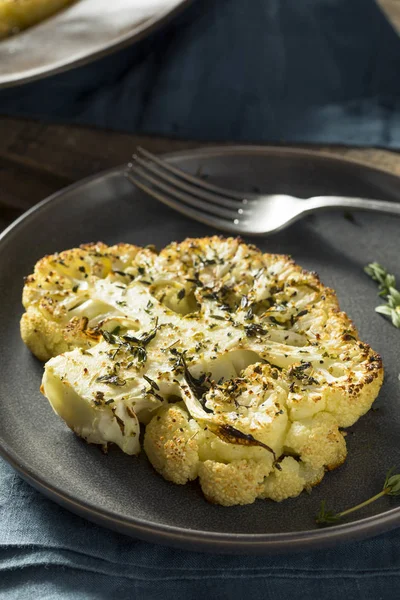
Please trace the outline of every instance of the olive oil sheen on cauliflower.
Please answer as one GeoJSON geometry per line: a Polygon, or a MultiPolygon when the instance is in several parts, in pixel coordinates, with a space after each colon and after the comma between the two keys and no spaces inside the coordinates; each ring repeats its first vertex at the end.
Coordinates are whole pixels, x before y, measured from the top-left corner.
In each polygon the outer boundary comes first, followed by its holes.
{"type": "Polygon", "coordinates": [[[348,427],[369,410],[382,385],[383,373],[381,357],[359,339],[356,329],[345,313],[341,312],[334,291],[322,285],[316,274],[303,270],[287,256],[260,253],[256,247],[233,238],[210,237],[171,244],[161,251],[124,244],[109,247],[102,243],[90,244],[42,258],[26,281],[23,294],[25,312],[20,323],[23,341],[40,360],[47,361],[41,389],[53,408],[79,437],[106,448],[112,442],[131,455],[140,452],[140,423],[145,427],[144,450],[155,469],[166,479],[181,485],[198,478],[206,499],[222,505],[250,504],[260,497],[283,501],[320,482],[326,471],[340,466],[346,458],[346,443],[341,429],[348,427]]]}

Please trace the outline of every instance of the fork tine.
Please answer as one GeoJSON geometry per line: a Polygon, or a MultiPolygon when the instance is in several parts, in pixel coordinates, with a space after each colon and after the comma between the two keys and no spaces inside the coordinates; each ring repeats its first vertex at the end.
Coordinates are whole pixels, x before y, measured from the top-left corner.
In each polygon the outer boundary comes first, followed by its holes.
{"type": "Polygon", "coordinates": [[[157,163],[150,162],[137,155],[132,155],[133,164],[138,164],[145,170],[150,170],[158,177],[172,184],[176,187],[187,192],[192,195],[202,199],[215,205],[223,206],[238,211],[240,208],[245,211],[246,199],[242,198],[241,203],[237,200],[232,200],[228,198],[222,197],[214,192],[210,192],[197,185],[191,183],[187,183],[180,177],[169,173],[164,166],[160,168],[157,163]]]}
{"type": "Polygon", "coordinates": [[[178,200],[184,203],[211,215],[224,218],[233,221],[244,211],[241,209],[234,210],[218,206],[214,204],[206,202],[199,198],[189,194],[187,194],[153,176],[147,171],[132,165],[131,169],[136,175],[147,183],[164,192],[169,196],[178,200]]]}
{"type": "Polygon", "coordinates": [[[246,196],[242,193],[232,190],[228,190],[205,181],[199,177],[197,177],[183,171],[179,168],[153,154],[141,147],[137,147],[137,152],[141,154],[148,159],[152,161],[167,171],[176,175],[182,179],[195,185],[201,188],[233,200],[238,200],[242,202],[246,200],[246,196]]]}
{"type": "Polygon", "coordinates": [[[229,232],[237,234],[243,233],[243,230],[238,223],[224,219],[216,217],[195,209],[178,200],[162,194],[151,187],[142,182],[138,176],[132,171],[124,173],[125,177],[131,181],[136,186],[151,196],[175,210],[191,218],[213,227],[229,232]]]}

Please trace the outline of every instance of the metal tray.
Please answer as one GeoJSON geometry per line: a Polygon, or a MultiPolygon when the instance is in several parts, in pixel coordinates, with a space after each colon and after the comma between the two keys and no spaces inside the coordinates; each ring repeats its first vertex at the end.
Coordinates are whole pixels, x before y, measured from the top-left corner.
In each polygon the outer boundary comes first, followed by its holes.
{"type": "Polygon", "coordinates": [[[130,44],[149,33],[182,8],[193,0],[78,0],[76,3],[39,24],[9,38],[0,41],[0,87],[13,86],[63,71],[88,62],[130,44]]]}

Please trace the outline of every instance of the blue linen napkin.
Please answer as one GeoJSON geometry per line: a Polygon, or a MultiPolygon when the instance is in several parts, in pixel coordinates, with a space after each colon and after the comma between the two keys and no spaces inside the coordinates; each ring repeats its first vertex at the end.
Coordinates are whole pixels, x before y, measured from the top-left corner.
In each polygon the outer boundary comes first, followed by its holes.
{"type": "Polygon", "coordinates": [[[400,148],[400,39],[373,0],[239,0],[196,0],[178,21],[139,44],[88,66],[22,87],[0,91],[0,114],[41,117],[48,120],[91,125],[125,131],[197,139],[285,143],[292,142],[336,143],[400,148]]]}
{"type": "Polygon", "coordinates": [[[177,550],[132,539],[94,525],[58,506],[25,483],[5,462],[0,459],[0,599],[15,600],[93,599],[144,600],[201,600],[205,597],[227,600],[247,598],[267,600],[279,598],[297,600],[312,598],[358,600],[385,600],[390,597],[396,598],[400,573],[400,529],[365,541],[343,544],[335,548],[272,556],[234,556],[209,554],[177,550]]]}

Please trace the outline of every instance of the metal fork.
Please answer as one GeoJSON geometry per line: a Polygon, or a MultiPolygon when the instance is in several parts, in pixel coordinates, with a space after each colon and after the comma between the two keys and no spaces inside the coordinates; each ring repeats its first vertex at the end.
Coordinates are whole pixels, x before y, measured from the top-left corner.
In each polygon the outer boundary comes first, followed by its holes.
{"type": "Polygon", "coordinates": [[[304,216],[318,211],[337,209],[355,209],[400,215],[400,203],[359,198],[332,196],[317,196],[303,199],[288,195],[276,194],[255,194],[247,195],[219,187],[185,172],[164,160],[139,147],[125,173],[126,177],[138,187],[156,199],[187,216],[218,229],[238,234],[259,235],[270,233],[280,230],[304,216]]]}

